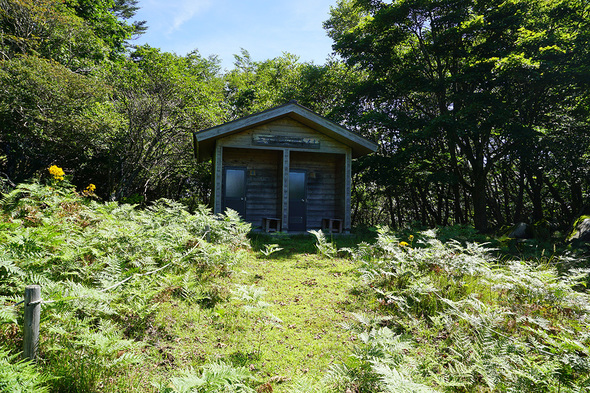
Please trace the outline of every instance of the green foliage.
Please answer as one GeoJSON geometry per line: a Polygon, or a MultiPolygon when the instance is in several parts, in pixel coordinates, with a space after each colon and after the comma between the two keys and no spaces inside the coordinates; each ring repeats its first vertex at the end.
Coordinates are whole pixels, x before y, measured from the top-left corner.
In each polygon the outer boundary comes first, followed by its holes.
{"type": "Polygon", "coordinates": [[[109,56],[121,50],[122,41],[128,38],[129,29],[124,23],[117,20],[107,9],[108,2],[94,1],[95,4],[86,4],[86,12],[74,12],[72,2],[64,2],[53,0],[39,0],[35,1],[27,0],[1,0],[0,5],[0,52],[4,60],[21,55],[33,55],[52,60],[57,62],[73,71],[82,71],[86,72],[109,56]],[[110,23],[112,27],[108,32],[97,26],[102,22],[110,23]],[[101,14],[99,18],[94,18],[93,14],[101,14]],[[97,20],[102,17],[102,21],[97,20]]]}
{"type": "Polygon", "coordinates": [[[277,244],[266,244],[263,250],[262,248],[260,251],[265,257],[269,257],[274,253],[282,250],[284,249],[277,244]]]}
{"type": "Polygon", "coordinates": [[[231,111],[231,118],[237,118],[268,109],[272,107],[286,103],[291,97],[287,97],[284,91],[294,85],[299,75],[302,64],[298,62],[297,56],[287,53],[280,57],[260,62],[253,61],[246,50],[242,49],[240,55],[235,55],[234,69],[227,73],[224,77],[226,81],[225,93],[225,99],[231,111]]]}
{"type": "Polygon", "coordinates": [[[251,373],[245,368],[241,367],[237,368],[223,363],[209,364],[203,368],[200,376],[193,370],[185,371],[181,376],[172,378],[169,384],[162,384],[158,386],[160,393],[219,393],[223,392],[232,393],[253,393],[257,391],[248,386],[247,382],[253,379],[251,373]]]}
{"type": "Polygon", "coordinates": [[[332,242],[328,242],[324,234],[321,230],[310,230],[309,233],[315,236],[316,240],[316,247],[319,254],[329,259],[334,258],[337,254],[338,250],[332,242]]]}
{"type": "Polygon", "coordinates": [[[19,182],[29,178],[38,170],[44,170],[54,163],[59,161],[59,165],[69,168],[79,166],[81,171],[90,163],[93,155],[98,155],[106,149],[111,127],[116,129],[119,119],[108,100],[110,89],[101,81],[95,78],[74,73],[66,67],[51,60],[25,55],[0,63],[0,123],[4,131],[0,139],[7,162],[0,162],[12,179],[19,182]]]}
{"type": "MultiPolygon", "coordinates": [[[[233,214],[214,216],[202,206],[196,214],[190,214],[182,204],[161,199],[142,211],[131,205],[97,202],[77,195],[69,187],[22,184],[5,196],[0,203],[3,230],[0,239],[0,275],[2,279],[0,289],[3,302],[22,296],[26,284],[42,284],[43,303],[39,363],[52,378],[46,383],[55,391],[98,391],[105,381],[114,380],[123,372],[146,360],[142,350],[145,341],[149,339],[158,298],[175,291],[190,301],[203,303],[223,300],[214,283],[215,278],[230,275],[232,267],[240,260],[240,249],[247,244],[246,235],[250,227],[233,214]],[[170,280],[161,278],[172,274],[170,280]]],[[[9,334],[17,321],[9,308],[1,307],[2,334],[9,334]]],[[[18,351],[16,342],[6,347],[9,351],[18,351]]]]}
{"type": "Polygon", "coordinates": [[[3,347],[0,347],[0,392],[5,393],[17,392],[26,393],[44,393],[50,391],[43,385],[47,381],[47,377],[43,376],[35,367],[32,363],[19,360],[20,355],[10,355],[9,351],[3,347]]]}
{"type": "Polygon", "coordinates": [[[139,387],[155,381],[158,391],[249,391],[261,383],[253,378],[271,378],[259,388],[275,387],[277,391],[335,392],[474,391],[576,392],[590,376],[589,300],[581,285],[588,277],[587,270],[556,268],[566,259],[554,258],[537,263],[496,259],[488,246],[467,241],[476,234],[463,227],[419,232],[408,229],[398,236],[385,227],[378,229],[375,244],[348,245],[349,261],[332,254],[308,255],[313,240],[335,251],[335,245],[320,237],[266,238],[286,246],[281,258],[265,260],[245,247],[248,228],[233,211],[214,217],[205,207],[192,214],[178,203],[162,199],[141,210],[135,206],[99,202],[77,195],[66,185],[20,184],[0,201],[0,275],[1,279],[0,336],[4,343],[0,372],[7,372],[7,381],[26,386],[17,375],[27,375],[33,389],[60,391],[128,391],[135,378],[139,387]],[[21,345],[19,327],[21,307],[14,307],[27,283],[41,283],[43,296],[39,369],[36,374],[15,359],[21,345]],[[328,375],[319,382],[320,368],[290,383],[287,376],[309,371],[310,362],[321,363],[328,375]],[[349,293],[344,289],[353,283],[352,272],[356,272],[355,287],[349,293]],[[228,276],[240,283],[229,290],[228,276]],[[249,265],[234,269],[243,260],[249,265]],[[300,242],[300,254],[293,250],[300,242]],[[446,238],[458,236],[461,242],[446,238]]]}
{"type": "Polygon", "coordinates": [[[326,393],[330,391],[323,383],[319,382],[314,382],[307,378],[298,378],[290,387],[290,392],[295,393],[326,393]]]}
{"type": "MultiPolygon", "coordinates": [[[[205,186],[198,183],[204,178],[203,169],[194,163],[192,132],[212,126],[224,120],[222,96],[222,79],[218,77],[219,65],[215,58],[203,58],[196,50],[183,57],[146,46],[136,47],[128,61],[114,64],[104,70],[103,77],[114,86],[116,93],[115,106],[120,115],[127,120],[125,126],[120,128],[112,140],[109,156],[113,164],[103,175],[105,184],[107,178],[116,179],[108,187],[109,198],[118,200],[136,195],[148,200],[163,196],[177,200],[182,197],[189,198],[196,193],[199,201],[207,201],[204,190],[199,196],[196,190],[205,186]]],[[[203,180],[207,186],[209,181],[203,180]]]]}
{"type": "Polygon", "coordinates": [[[235,291],[233,292],[236,300],[243,304],[243,310],[252,315],[253,319],[252,329],[257,330],[258,334],[258,346],[256,351],[260,356],[264,332],[267,327],[277,327],[281,325],[282,321],[267,310],[272,305],[263,300],[263,298],[266,292],[263,288],[257,287],[254,285],[248,286],[242,285],[238,285],[235,291]]]}
{"type": "MultiPolygon", "coordinates": [[[[362,283],[359,293],[371,296],[375,301],[375,311],[384,317],[373,318],[359,317],[361,329],[366,331],[360,340],[366,345],[378,325],[386,325],[398,334],[408,338],[411,346],[404,349],[403,364],[412,373],[408,373],[387,363],[376,370],[369,364],[348,362],[339,368],[339,375],[347,375],[348,384],[366,384],[371,387],[389,380],[392,391],[404,385],[404,378],[415,377],[421,383],[454,390],[473,391],[573,391],[590,376],[590,365],[585,358],[590,351],[590,337],[586,332],[589,312],[588,294],[575,291],[579,279],[587,276],[576,271],[560,276],[552,265],[534,265],[521,261],[510,261],[501,266],[490,254],[491,250],[482,245],[468,243],[464,245],[452,240],[444,244],[437,240],[435,231],[419,232],[411,246],[399,240],[384,227],[374,247],[363,245],[352,251],[353,258],[361,264],[358,273],[362,283]]],[[[373,352],[370,345],[362,348],[373,352]]],[[[368,386],[360,391],[373,391],[368,386]]]]}
{"type": "Polygon", "coordinates": [[[380,143],[379,154],[359,160],[353,196],[359,208],[352,215],[370,225],[387,222],[398,227],[414,220],[429,226],[472,223],[480,231],[487,231],[489,220],[498,226],[527,220],[532,223],[547,218],[563,228],[586,206],[587,165],[582,163],[589,150],[588,127],[588,106],[587,83],[577,77],[588,74],[586,41],[588,37],[587,3],[578,1],[487,1],[411,0],[389,1],[341,0],[331,10],[331,15],[324,25],[334,42],[334,50],[352,68],[364,75],[351,86],[354,91],[342,105],[347,125],[353,124],[380,143]]]}
{"type": "Polygon", "coordinates": [[[343,365],[333,365],[327,377],[328,381],[342,389],[354,389],[360,392],[372,392],[376,391],[391,392],[431,392],[435,391],[426,386],[415,383],[406,375],[410,372],[402,368],[405,353],[411,348],[407,341],[396,335],[386,327],[372,329],[359,335],[360,344],[355,347],[352,354],[343,365]]]}

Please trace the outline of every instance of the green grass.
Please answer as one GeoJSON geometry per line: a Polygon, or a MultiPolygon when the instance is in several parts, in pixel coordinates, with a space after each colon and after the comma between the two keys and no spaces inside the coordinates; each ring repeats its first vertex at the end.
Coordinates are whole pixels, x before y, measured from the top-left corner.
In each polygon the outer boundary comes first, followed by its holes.
{"type": "Polygon", "coordinates": [[[332,364],[342,362],[348,355],[356,336],[342,328],[341,323],[350,322],[350,312],[362,309],[363,305],[349,293],[355,282],[355,265],[348,260],[339,258],[328,260],[309,253],[298,253],[293,249],[289,256],[266,258],[259,252],[248,251],[233,275],[219,284],[234,290],[240,285],[264,289],[265,293],[262,299],[269,304],[264,309],[249,311],[244,308],[249,304],[229,293],[225,294],[226,301],[217,303],[213,308],[205,308],[182,301],[168,300],[160,305],[154,319],[155,329],[165,337],[157,340],[149,350],[152,358],[159,358],[160,362],[152,366],[155,373],[163,367],[175,368],[196,367],[205,363],[220,361],[249,368],[261,383],[273,383],[276,392],[289,392],[292,383],[303,376],[316,381],[321,380],[332,364]],[[270,314],[278,319],[281,323],[272,323],[270,314]]]}

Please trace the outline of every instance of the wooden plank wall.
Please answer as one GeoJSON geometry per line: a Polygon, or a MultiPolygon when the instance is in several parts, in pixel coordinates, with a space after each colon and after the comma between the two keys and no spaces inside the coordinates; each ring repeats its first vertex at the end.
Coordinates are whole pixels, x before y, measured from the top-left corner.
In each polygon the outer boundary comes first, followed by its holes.
{"type": "Polygon", "coordinates": [[[217,214],[222,213],[222,191],[223,169],[223,149],[220,143],[218,141],[216,144],[215,153],[213,161],[214,185],[213,195],[214,203],[214,213],[217,214]]]}
{"type": "Polygon", "coordinates": [[[281,182],[282,186],[282,208],[281,212],[282,224],[282,230],[287,232],[288,228],[289,204],[289,179],[290,157],[290,151],[286,149],[282,151],[282,164],[279,171],[279,176],[282,176],[281,182]]]}
{"type": "Polygon", "coordinates": [[[322,218],[337,218],[344,219],[343,203],[338,201],[344,198],[344,190],[338,186],[338,182],[337,170],[342,172],[343,168],[339,168],[339,163],[343,163],[343,155],[327,154],[317,154],[306,152],[299,152],[291,151],[291,156],[290,169],[297,169],[306,170],[308,175],[307,186],[307,228],[321,228],[322,218]]]}
{"type": "Polygon", "coordinates": [[[352,177],[352,149],[348,148],[346,155],[345,162],[344,180],[345,184],[344,189],[344,204],[345,208],[344,219],[344,229],[348,232],[351,228],[351,199],[352,177]]]}
{"type": "MultiPolygon", "coordinates": [[[[320,149],[313,149],[313,151],[335,153],[345,153],[347,148],[344,144],[324,135],[301,123],[289,118],[283,118],[270,123],[258,126],[237,134],[224,137],[222,142],[224,146],[240,147],[247,147],[251,146],[255,148],[270,149],[274,148],[271,146],[253,146],[252,142],[254,135],[268,135],[289,137],[308,138],[319,140],[320,145],[320,149]]],[[[301,150],[305,150],[305,148],[288,148],[292,151],[301,150]]],[[[276,149],[283,149],[283,147],[273,147],[276,149]]]]}
{"type": "Polygon", "coordinates": [[[245,220],[252,223],[253,227],[257,227],[262,225],[262,218],[267,217],[275,217],[280,218],[282,209],[282,195],[281,190],[282,184],[281,173],[282,151],[256,150],[233,148],[227,147],[223,149],[223,162],[224,166],[230,166],[243,167],[247,168],[246,175],[247,179],[246,200],[246,215],[245,220]]]}
{"type": "Polygon", "coordinates": [[[346,207],[350,200],[350,180],[345,177],[350,174],[350,160],[351,148],[291,118],[282,118],[244,131],[240,133],[220,138],[217,142],[216,154],[223,159],[215,162],[216,175],[215,200],[221,208],[221,165],[247,168],[247,195],[245,220],[252,223],[254,228],[261,226],[263,217],[273,217],[282,218],[283,231],[288,228],[288,169],[304,170],[308,173],[307,224],[308,228],[321,228],[321,218],[338,218],[344,220],[345,229],[350,229],[350,212],[346,207]],[[252,143],[255,135],[268,135],[301,138],[311,138],[319,141],[320,149],[308,149],[304,147],[260,146],[252,143]],[[250,174],[253,169],[255,174],[250,174]]]}
{"type": "Polygon", "coordinates": [[[343,156],[338,157],[336,162],[335,181],[336,181],[335,186],[337,195],[336,202],[336,210],[334,218],[337,218],[345,220],[346,213],[345,212],[345,200],[346,174],[345,170],[346,166],[346,155],[341,155],[343,156]]]}

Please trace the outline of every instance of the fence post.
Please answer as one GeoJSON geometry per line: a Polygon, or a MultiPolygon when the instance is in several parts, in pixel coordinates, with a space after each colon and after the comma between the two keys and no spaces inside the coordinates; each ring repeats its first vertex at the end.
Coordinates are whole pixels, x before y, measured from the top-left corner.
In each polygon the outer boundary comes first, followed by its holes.
{"type": "Polygon", "coordinates": [[[25,307],[24,322],[24,346],[23,355],[24,359],[35,360],[37,352],[39,337],[40,314],[41,304],[41,289],[39,285],[30,285],[25,287],[25,296],[24,303],[25,307]]]}
{"type": "Polygon", "coordinates": [[[209,243],[211,242],[211,235],[210,226],[208,225],[206,225],[205,230],[206,231],[205,234],[206,241],[209,243]]]}

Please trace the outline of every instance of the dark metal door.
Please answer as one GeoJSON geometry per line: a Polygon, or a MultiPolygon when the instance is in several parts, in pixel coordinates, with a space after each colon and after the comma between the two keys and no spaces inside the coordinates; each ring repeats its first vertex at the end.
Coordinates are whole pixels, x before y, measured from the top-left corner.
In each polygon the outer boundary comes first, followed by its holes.
{"type": "Polygon", "coordinates": [[[288,229],[291,231],[306,231],[307,211],[307,198],[306,175],[306,171],[289,171],[289,220],[288,229]]]}
{"type": "Polygon", "coordinates": [[[246,168],[224,168],[223,189],[223,211],[230,208],[238,212],[243,219],[245,218],[246,210],[246,168]]]}

